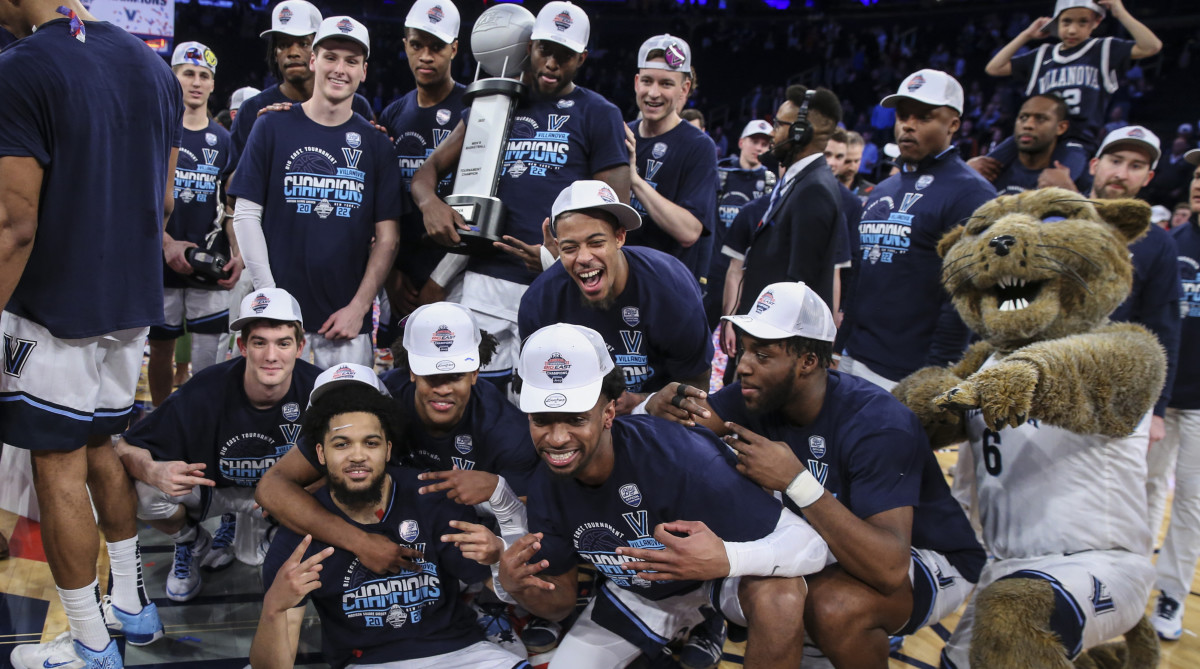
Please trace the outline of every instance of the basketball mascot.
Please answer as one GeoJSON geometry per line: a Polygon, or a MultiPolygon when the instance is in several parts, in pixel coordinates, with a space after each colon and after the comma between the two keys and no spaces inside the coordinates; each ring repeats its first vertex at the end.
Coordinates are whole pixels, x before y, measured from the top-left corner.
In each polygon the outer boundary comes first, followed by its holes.
{"type": "Polygon", "coordinates": [[[1143,614],[1153,582],[1145,484],[1149,413],[1164,383],[1166,357],[1156,338],[1140,325],[1109,322],[1108,317],[1130,293],[1132,270],[1128,245],[1147,231],[1151,207],[1137,200],[1090,201],[1062,189],[1044,189],[994,199],[942,239],[937,250],[943,259],[942,282],[958,313],[980,338],[954,366],[921,368],[893,390],[921,419],[935,448],[965,441],[973,462],[980,520],[991,559],[942,658],[951,668],[1156,667],[1158,642],[1143,614]],[[1124,634],[1125,644],[1100,645],[1124,634]]]}

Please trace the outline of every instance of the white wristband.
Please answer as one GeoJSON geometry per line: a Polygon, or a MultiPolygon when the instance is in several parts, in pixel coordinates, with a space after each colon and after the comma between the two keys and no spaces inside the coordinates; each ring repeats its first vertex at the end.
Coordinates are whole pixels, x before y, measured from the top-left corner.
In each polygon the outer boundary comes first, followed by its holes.
{"type": "Polygon", "coordinates": [[[787,487],[785,493],[799,508],[803,509],[815,503],[825,492],[824,488],[808,470],[804,469],[801,473],[797,475],[787,487]]]}
{"type": "Polygon", "coordinates": [[[647,407],[649,400],[654,397],[656,393],[652,393],[646,397],[646,398],[631,411],[631,415],[644,415],[648,414],[647,407]]]}
{"type": "Polygon", "coordinates": [[[543,271],[549,269],[558,260],[547,247],[543,244],[540,248],[540,259],[543,271]]]}

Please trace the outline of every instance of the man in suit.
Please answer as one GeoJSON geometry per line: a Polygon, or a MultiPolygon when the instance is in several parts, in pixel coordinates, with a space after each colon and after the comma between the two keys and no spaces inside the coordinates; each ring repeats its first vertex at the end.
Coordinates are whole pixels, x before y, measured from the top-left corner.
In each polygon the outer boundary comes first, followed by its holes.
{"type": "MultiPolygon", "coordinates": [[[[827,143],[841,118],[841,108],[837,96],[826,88],[810,90],[800,84],[787,88],[786,98],[775,115],[773,153],[785,170],[781,183],[774,190],[765,215],[758,221],[745,257],[739,305],[751,305],[763,288],[772,283],[801,281],[813,288],[828,305],[833,305],[834,265],[848,253],[842,207],[838,184],[823,155],[827,143]]],[[[730,313],[739,313],[738,306],[730,313]]]]}

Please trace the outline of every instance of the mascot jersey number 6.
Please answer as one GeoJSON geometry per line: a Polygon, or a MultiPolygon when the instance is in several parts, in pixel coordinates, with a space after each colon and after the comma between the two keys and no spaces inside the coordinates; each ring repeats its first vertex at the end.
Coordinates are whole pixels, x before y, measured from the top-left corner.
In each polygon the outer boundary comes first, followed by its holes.
{"type": "Polygon", "coordinates": [[[981,337],[955,366],[921,369],[896,386],[894,393],[921,418],[935,449],[966,440],[974,458],[979,510],[986,547],[994,558],[985,568],[975,594],[943,655],[944,665],[961,669],[1093,666],[1157,667],[1157,641],[1143,614],[1153,581],[1145,489],[1148,415],[1164,383],[1166,357],[1156,338],[1139,325],[1109,323],[1108,317],[1130,292],[1132,270],[1127,246],[1146,232],[1151,208],[1137,200],[1090,201],[1062,189],[1043,189],[995,199],[979,208],[966,224],[948,233],[938,246],[944,260],[941,280],[963,320],[981,337]],[[1100,646],[1104,641],[1125,634],[1127,645],[1100,646]]]}

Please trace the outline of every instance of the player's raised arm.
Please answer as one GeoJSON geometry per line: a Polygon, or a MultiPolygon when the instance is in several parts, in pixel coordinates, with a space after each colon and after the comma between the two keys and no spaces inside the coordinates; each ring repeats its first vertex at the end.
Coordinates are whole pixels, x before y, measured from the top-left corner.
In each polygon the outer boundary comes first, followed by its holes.
{"type": "Polygon", "coordinates": [[[1131,57],[1136,60],[1153,56],[1160,52],[1162,48],[1162,41],[1146,26],[1135,18],[1124,5],[1123,0],[1098,0],[1098,4],[1109,10],[1114,18],[1121,23],[1134,39],[1135,43],[1131,52],[1131,57]]]}

